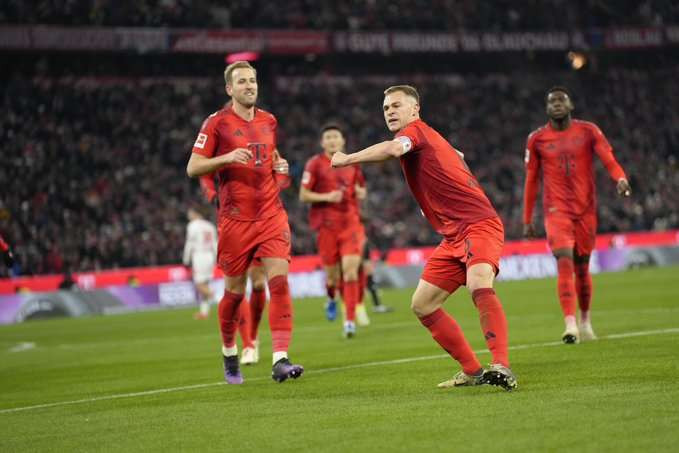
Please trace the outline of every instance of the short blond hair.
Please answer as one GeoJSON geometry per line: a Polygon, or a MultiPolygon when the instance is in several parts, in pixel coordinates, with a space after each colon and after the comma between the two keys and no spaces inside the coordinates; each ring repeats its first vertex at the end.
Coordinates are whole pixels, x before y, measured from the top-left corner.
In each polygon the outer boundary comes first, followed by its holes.
{"type": "Polygon", "coordinates": [[[388,87],[384,92],[385,97],[386,96],[395,92],[402,92],[405,94],[414,98],[419,105],[420,101],[420,97],[418,92],[416,88],[410,85],[397,85],[388,87]]]}
{"type": "Polygon", "coordinates": [[[247,68],[252,69],[256,77],[257,72],[255,68],[247,61],[241,60],[242,61],[237,61],[228,65],[224,72],[224,78],[226,85],[231,85],[232,81],[232,74],[234,70],[241,68],[247,68]]]}

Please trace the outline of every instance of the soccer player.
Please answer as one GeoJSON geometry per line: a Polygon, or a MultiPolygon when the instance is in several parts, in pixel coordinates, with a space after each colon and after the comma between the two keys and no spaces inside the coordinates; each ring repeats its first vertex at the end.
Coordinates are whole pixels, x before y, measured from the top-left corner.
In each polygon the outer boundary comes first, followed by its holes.
{"type": "Polygon", "coordinates": [[[311,204],[309,219],[311,228],[317,231],[318,250],[325,269],[329,300],[325,310],[329,320],[333,320],[337,314],[333,297],[341,275],[342,281],[342,293],[345,306],[346,318],[343,327],[343,333],[346,338],[352,338],[356,332],[357,314],[361,325],[367,325],[369,321],[364,305],[360,304],[362,297],[362,288],[359,279],[359,270],[362,252],[365,242],[365,231],[360,219],[358,200],[365,198],[367,192],[359,166],[350,166],[339,169],[332,168],[330,163],[333,155],[343,150],[345,145],[344,134],[337,124],[328,124],[321,129],[320,145],[323,151],[308,160],[303,173],[299,196],[301,201],[311,204]]]}
{"type": "Polygon", "coordinates": [[[557,261],[558,277],[558,295],[564,318],[565,330],[562,336],[563,342],[569,344],[596,339],[591,323],[590,308],[592,293],[592,282],[589,270],[589,259],[595,244],[597,219],[593,158],[595,154],[600,158],[612,179],[616,182],[618,195],[629,196],[631,192],[630,185],[623,170],[614,157],[611,146],[599,128],[593,123],[570,118],[574,107],[568,88],[558,86],[550,89],[545,98],[548,123],[528,136],[525,154],[526,177],[524,195],[523,227],[525,237],[535,237],[535,230],[532,221],[541,170],[543,177],[543,200],[544,222],[549,246],[557,261]],[[580,325],[576,325],[576,293],[580,312],[580,325]]]}
{"type": "Polygon", "coordinates": [[[207,319],[209,312],[210,303],[214,300],[212,291],[209,286],[213,273],[216,261],[217,247],[217,231],[214,225],[206,220],[198,208],[192,207],[188,210],[187,216],[189,220],[183,254],[183,264],[192,268],[192,278],[199,295],[199,311],[194,315],[194,319],[207,319]]]}
{"type": "Polygon", "coordinates": [[[266,272],[271,299],[269,317],[273,347],[272,378],[278,382],[300,377],[304,367],[290,362],[288,352],[292,331],[292,304],[287,278],[290,256],[290,230],[287,214],[279,198],[279,179],[288,179],[288,162],[279,155],[276,143],[277,120],[273,115],[255,106],[258,90],[256,71],[248,62],[240,61],[228,65],[224,73],[225,89],[232,102],[206,119],[194,144],[186,173],[192,178],[216,172],[219,180],[218,264],[225,275],[225,292],[218,308],[226,382],[230,384],[241,384],[243,380],[239,365],[235,336],[239,321],[240,305],[243,299],[247,278],[247,270],[254,259],[260,259],[266,272]]]}
{"type": "Polygon", "coordinates": [[[419,94],[413,86],[397,84],[384,91],[383,113],[388,129],[396,135],[394,139],[379,143],[352,154],[336,153],[331,160],[334,167],[399,158],[405,178],[424,215],[437,232],[445,237],[428,260],[412,299],[411,309],[443,349],[463,367],[452,379],[439,384],[440,388],[489,384],[512,390],[517,387],[517,380],[509,366],[507,321],[501,304],[493,288],[494,278],[499,269],[499,262],[504,240],[504,231],[502,222],[460,153],[437,132],[420,119],[419,94]],[[447,298],[462,285],[466,285],[479,312],[482,332],[494,360],[485,371],[457,323],[442,307],[447,298]]]}
{"type": "MultiPolygon", "coordinates": [[[[248,270],[248,277],[251,283],[250,301],[244,300],[240,306],[240,316],[238,328],[243,346],[240,363],[244,365],[251,365],[259,362],[259,350],[258,329],[266,302],[266,274],[260,260],[253,260],[248,270]]],[[[209,203],[219,205],[213,173],[199,177],[200,185],[204,196],[209,203]]],[[[279,187],[283,189],[289,186],[289,178],[285,180],[278,180],[279,187]]]]}

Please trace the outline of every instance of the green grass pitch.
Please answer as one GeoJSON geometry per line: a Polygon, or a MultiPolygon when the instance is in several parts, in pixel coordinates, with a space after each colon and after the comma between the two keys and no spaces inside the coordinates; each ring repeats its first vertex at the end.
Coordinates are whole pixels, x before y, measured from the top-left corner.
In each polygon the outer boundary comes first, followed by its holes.
{"type": "MultiPolygon", "coordinates": [[[[275,384],[270,378],[270,344],[267,324],[262,325],[262,361],[244,369],[245,385],[224,386],[215,312],[209,321],[193,321],[191,309],[100,317],[43,321],[0,327],[0,452],[31,451],[339,451],[578,451],[604,452],[673,450],[679,442],[679,268],[664,268],[594,276],[593,325],[601,340],[578,345],[558,344],[563,327],[556,296],[555,279],[497,284],[509,321],[512,366],[519,379],[519,390],[509,393],[491,386],[438,390],[435,384],[452,376],[459,367],[441,351],[408,309],[411,290],[383,291],[384,300],[397,309],[392,314],[371,315],[373,323],[348,342],[340,337],[340,322],[329,323],[324,319],[321,299],[297,300],[291,358],[305,365],[306,374],[297,381],[275,384]],[[20,343],[34,343],[34,347],[16,351],[20,343]]],[[[476,312],[467,293],[461,289],[445,306],[458,320],[476,351],[485,349],[476,312]]],[[[481,352],[481,362],[489,362],[489,353],[481,352]]]]}

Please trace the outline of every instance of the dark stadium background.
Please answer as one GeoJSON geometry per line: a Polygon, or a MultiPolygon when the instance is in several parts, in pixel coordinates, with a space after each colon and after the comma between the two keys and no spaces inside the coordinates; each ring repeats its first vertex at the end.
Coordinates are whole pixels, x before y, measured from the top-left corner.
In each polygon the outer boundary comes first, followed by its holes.
{"type": "MultiPolygon", "coordinates": [[[[382,90],[391,83],[412,83],[422,92],[422,116],[461,150],[504,220],[508,240],[520,238],[524,143],[528,133],[545,122],[543,95],[551,85],[566,85],[573,91],[577,117],[595,121],[609,138],[621,164],[627,169],[634,192],[632,199],[619,201],[605,171],[598,171],[599,232],[670,229],[679,227],[679,169],[679,28],[679,4],[671,1],[420,1],[287,1],[283,10],[271,2],[237,0],[228,2],[148,1],[7,1],[0,6],[1,109],[0,126],[3,163],[0,167],[0,232],[13,246],[18,263],[2,274],[23,275],[179,263],[187,206],[201,199],[197,181],[186,178],[185,167],[191,147],[203,119],[225,103],[222,74],[227,54],[239,49],[185,52],[173,51],[177,37],[210,29],[230,30],[244,34],[269,30],[320,34],[328,40],[325,52],[271,52],[265,47],[254,64],[258,70],[261,106],[279,117],[281,150],[290,162],[295,185],[282,194],[292,223],[294,254],[314,253],[313,237],[307,226],[306,209],[296,198],[304,161],[317,151],[318,127],[331,118],[348,126],[348,149],[352,151],[389,137],[381,115],[382,90]],[[401,33],[481,36],[492,32],[507,48],[518,42],[518,50],[389,51],[367,39],[401,33]],[[144,46],[143,30],[154,36],[164,34],[167,40],[144,46]],[[543,43],[535,36],[566,36],[566,42],[543,43]],[[586,59],[581,69],[574,69],[574,59],[586,59]]],[[[365,168],[370,195],[364,209],[371,243],[378,249],[435,244],[439,241],[420,214],[404,183],[396,162],[365,168]]]]}

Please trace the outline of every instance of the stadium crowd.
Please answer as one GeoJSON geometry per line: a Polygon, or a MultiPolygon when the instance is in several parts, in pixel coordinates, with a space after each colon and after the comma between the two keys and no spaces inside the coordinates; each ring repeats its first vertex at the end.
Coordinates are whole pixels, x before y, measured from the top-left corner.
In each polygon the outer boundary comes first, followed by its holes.
{"type": "Polygon", "coordinates": [[[380,30],[384,29],[419,30],[482,30],[494,31],[545,30],[621,26],[655,26],[679,22],[679,4],[670,0],[579,0],[575,1],[549,0],[479,2],[472,0],[411,0],[396,2],[389,0],[289,0],[283,3],[270,1],[234,0],[223,2],[200,0],[143,0],[132,2],[120,2],[112,0],[6,0],[0,8],[0,23],[23,23],[114,26],[250,28],[254,23],[260,28],[339,30],[380,30]]]}
{"type": "MultiPolygon", "coordinates": [[[[191,146],[205,116],[219,108],[224,89],[219,79],[164,78],[157,79],[13,78],[3,87],[0,135],[5,145],[0,177],[4,188],[0,203],[0,232],[13,244],[18,263],[16,272],[32,274],[171,263],[178,263],[184,238],[187,206],[200,199],[198,181],[186,178],[185,168],[191,146]]],[[[305,160],[318,151],[318,128],[329,119],[345,124],[349,152],[389,137],[381,113],[382,91],[387,84],[409,82],[421,89],[423,118],[445,134],[461,150],[505,222],[507,239],[520,238],[524,147],[527,133],[545,123],[543,92],[556,81],[572,88],[578,117],[595,121],[609,138],[633,185],[633,198],[626,200],[616,198],[614,185],[599,165],[598,172],[600,232],[679,228],[679,162],[679,88],[676,68],[650,71],[615,69],[594,76],[569,72],[512,75],[495,73],[483,76],[375,76],[360,78],[329,76],[300,77],[282,76],[260,82],[260,105],[278,116],[280,150],[289,159],[295,185],[282,194],[292,223],[294,254],[315,253],[313,237],[307,226],[306,207],[297,200],[297,188],[305,160]]],[[[364,207],[369,236],[378,248],[431,244],[439,240],[425,222],[402,179],[397,161],[364,167],[370,195],[364,207]]]]}

